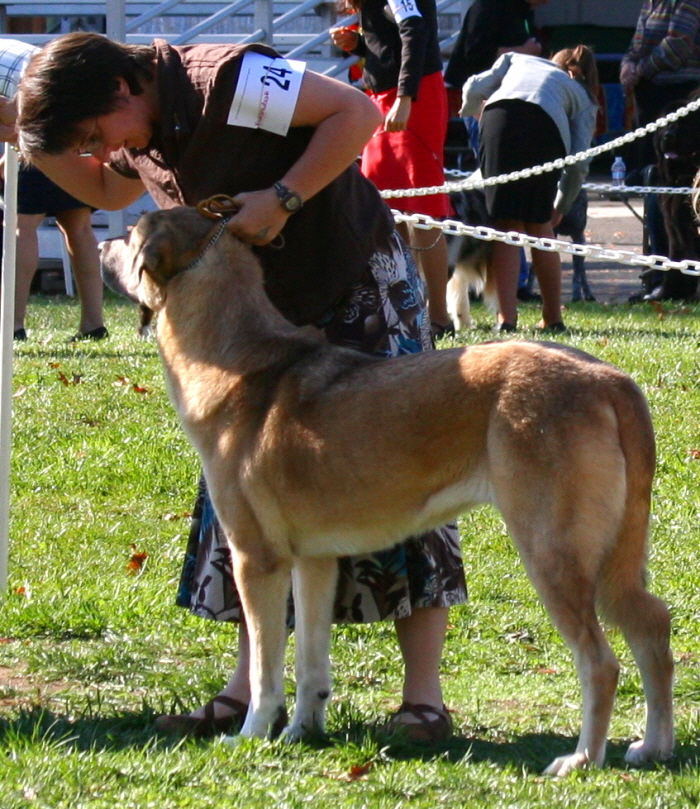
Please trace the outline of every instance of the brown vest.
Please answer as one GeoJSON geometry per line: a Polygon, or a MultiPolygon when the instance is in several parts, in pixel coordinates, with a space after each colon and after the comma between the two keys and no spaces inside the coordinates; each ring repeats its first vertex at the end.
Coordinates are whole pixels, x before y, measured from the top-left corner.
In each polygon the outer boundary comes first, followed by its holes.
{"type": "MultiPolygon", "coordinates": [[[[266,188],[279,180],[304,151],[314,130],[310,128],[292,128],[285,137],[261,130],[230,126],[226,122],[244,51],[250,49],[276,56],[273,50],[263,45],[198,45],[175,47],[156,40],[157,72],[162,124],[146,150],[122,150],[112,166],[128,176],[139,176],[156,202],[163,209],[183,204],[192,205],[216,193],[234,194],[266,188]]],[[[392,215],[373,184],[363,177],[354,164],[289,219],[283,231],[284,248],[255,248],[263,266],[268,295],[284,315],[297,324],[317,323],[360,277],[371,254],[386,242],[394,227],[392,215]]]]}

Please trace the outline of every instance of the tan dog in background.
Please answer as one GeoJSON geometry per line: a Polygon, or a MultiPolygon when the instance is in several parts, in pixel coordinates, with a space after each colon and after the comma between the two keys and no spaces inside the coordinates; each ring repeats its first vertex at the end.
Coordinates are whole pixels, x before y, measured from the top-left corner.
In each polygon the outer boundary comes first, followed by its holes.
{"type": "Polygon", "coordinates": [[[295,328],[278,313],[264,293],[261,269],[252,252],[222,226],[212,234],[212,223],[190,207],[143,215],[127,240],[107,243],[102,252],[107,283],[158,313],[157,337],[174,405],[202,461],[213,504],[228,537],[251,640],[251,706],[241,732],[245,737],[272,735],[286,717],[283,676],[286,604],[291,577],[296,605],[297,703],[285,736],[295,740],[313,727],[322,728],[331,686],[329,652],[337,556],[375,551],[445,523],[477,504],[487,503],[499,508],[530,577],[556,625],[573,652],[582,689],[583,723],[576,751],[553,761],[546,772],[557,775],[603,761],[619,666],[597,619],[596,608],[624,633],[642,674],[647,706],[646,738],[631,745],[625,759],[633,764],[671,757],[674,743],[672,708],[673,661],[669,647],[670,622],[666,605],[645,590],[646,543],[655,455],[652,425],[643,394],[626,374],[577,350],[555,344],[507,341],[381,360],[328,344],[316,331],[295,328]]]}

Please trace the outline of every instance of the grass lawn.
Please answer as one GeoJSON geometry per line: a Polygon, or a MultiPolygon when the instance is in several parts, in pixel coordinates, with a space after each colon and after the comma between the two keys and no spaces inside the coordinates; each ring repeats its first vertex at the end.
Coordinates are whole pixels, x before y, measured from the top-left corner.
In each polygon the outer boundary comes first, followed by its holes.
{"type": "MultiPolygon", "coordinates": [[[[573,749],[579,725],[579,691],[572,661],[525,576],[497,513],[487,508],[471,512],[460,520],[471,604],[453,611],[444,660],[445,701],[454,711],[456,738],[443,745],[416,747],[387,741],[380,726],[399,700],[402,671],[391,624],[337,627],[333,639],[335,687],[327,736],[299,746],[248,740],[232,748],[222,742],[177,742],[154,735],[151,719],[160,712],[193,707],[219,690],[235,660],[235,635],[231,627],[197,619],[173,605],[199,467],[167,400],[155,343],[136,338],[136,309],[110,296],[105,307],[111,339],[95,344],[66,345],[79,320],[76,301],[32,297],[28,318],[29,340],[15,349],[10,580],[0,608],[0,809],[41,808],[338,807],[688,807],[700,805],[700,524],[700,307],[664,305],[662,314],[646,306],[573,305],[566,316],[571,333],[561,339],[631,372],[649,399],[657,431],[658,461],[651,530],[650,589],[672,605],[678,742],[675,758],[669,765],[631,771],[622,762],[626,747],[643,729],[643,702],[638,674],[620,637],[611,637],[623,665],[606,767],[558,781],[540,776],[550,759],[573,749]]],[[[477,305],[473,308],[478,328],[456,342],[490,340],[491,315],[477,305]]],[[[533,337],[536,308],[521,306],[522,337],[533,337]]]]}

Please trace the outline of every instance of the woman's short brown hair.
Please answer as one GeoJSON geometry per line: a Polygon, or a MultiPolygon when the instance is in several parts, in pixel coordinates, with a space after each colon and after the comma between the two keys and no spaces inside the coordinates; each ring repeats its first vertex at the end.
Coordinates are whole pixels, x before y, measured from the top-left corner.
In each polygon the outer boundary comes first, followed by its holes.
{"type": "Polygon", "coordinates": [[[58,154],[74,147],[79,138],[78,125],[88,119],[99,117],[112,112],[116,107],[116,96],[120,78],[126,81],[132,94],[143,93],[143,81],[153,77],[155,53],[152,47],[125,45],[93,33],[77,32],[54,39],[31,59],[18,90],[18,115],[19,147],[25,159],[40,153],[58,154]]]}

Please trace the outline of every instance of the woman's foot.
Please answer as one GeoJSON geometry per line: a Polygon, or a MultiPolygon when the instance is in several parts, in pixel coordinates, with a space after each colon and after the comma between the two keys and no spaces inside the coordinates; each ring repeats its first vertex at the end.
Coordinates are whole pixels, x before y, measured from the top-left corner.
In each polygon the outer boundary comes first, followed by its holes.
{"type": "Polygon", "coordinates": [[[534,327],[537,332],[545,334],[565,334],[568,330],[562,320],[547,324],[541,321],[534,327]]]}
{"type": "Polygon", "coordinates": [[[109,336],[108,330],[104,326],[100,326],[88,331],[81,331],[69,338],[68,342],[73,343],[86,340],[91,340],[96,341],[104,339],[109,336]]]}
{"type": "Polygon", "coordinates": [[[448,710],[444,704],[439,708],[430,705],[410,703],[405,701],[392,716],[387,726],[387,730],[391,733],[397,733],[409,741],[433,743],[447,741],[453,734],[453,724],[448,710]]]}
{"type": "Polygon", "coordinates": [[[224,734],[228,735],[236,733],[243,724],[248,708],[247,704],[223,694],[219,694],[203,706],[190,714],[182,714],[164,715],[157,717],[154,723],[154,728],[159,732],[183,736],[191,736],[197,738],[206,738],[224,734]]]}
{"type": "Polygon", "coordinates": [[[439,323],[432,320],[430,325],[431,329],[431,334],[434,339],[441,339],[447,337],[455,338],[455,327],[451,320],[446,323],[439,323]]]}

